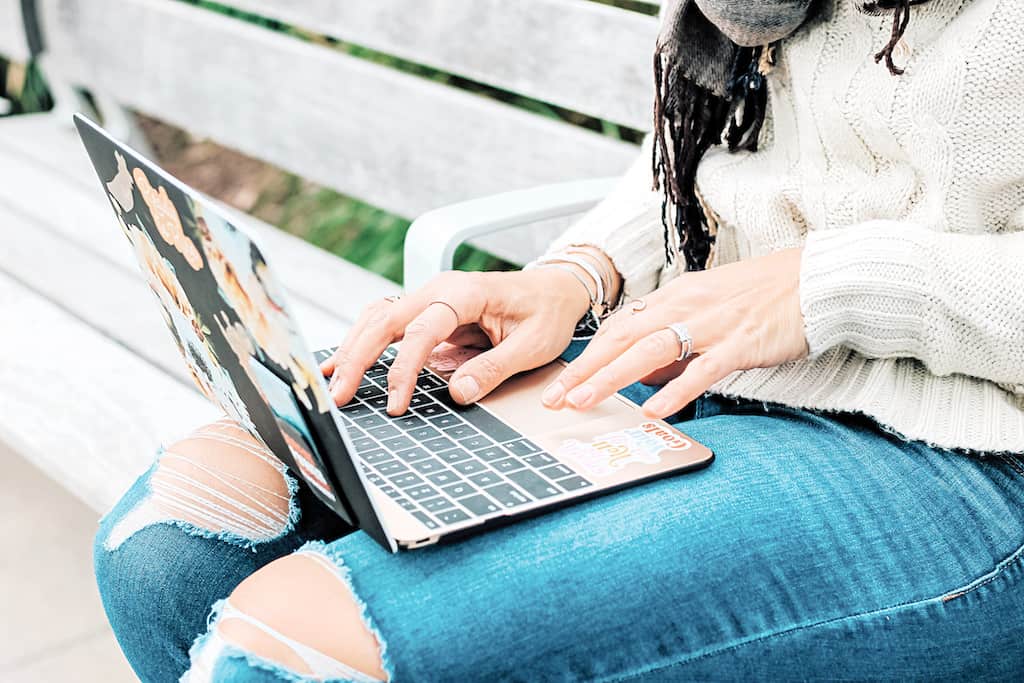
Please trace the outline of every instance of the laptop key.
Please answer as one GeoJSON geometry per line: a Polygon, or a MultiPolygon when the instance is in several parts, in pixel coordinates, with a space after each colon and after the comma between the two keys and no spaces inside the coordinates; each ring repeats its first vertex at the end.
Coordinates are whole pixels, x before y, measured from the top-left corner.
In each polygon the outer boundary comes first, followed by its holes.
{"type": "Polygon", "coordinates": [[[514,454],[520,456],[524,456],[533,453],[539,452],[540,448],[526,439],[519,439],[504,444],[505,448],[514,454]]]}
{"type": "Polygon", "coordinates": [[[435,529],[439,527],[439,524],[432,519],[427,514],[420,511],[415,511],[411,513],[415,517],[420,521],[429,529],[435,529]]]}
{"type": "Polygon", "coordinates": [[[434,427],[445,429],[457,425],[462,424],[458,417],[453,414],[446,412],[431,418],[430,422],[434,427]]]}
{"type": "Polygon", "coordinates": [[[380,490],[390,497],[395,498],[401,497],[401,492],[393,486],[389,485],[380,486],[380,490]]]}
{"type": "Polygon", "coordinates": [[[356,397],[365,400],[377,397],[382,395],[386,392],[382,388],[371,382],[368,382],[365,386],[361,386],[355,393],[356,397]]]}
{"type": "Polygon", "coordinates": [[[490,462],[509,457],[509,453],[496,446],[494,447],[486,448],[475,452],[476,456],[485,461],[490,462]]]}
{"type": "Polygon", "coordinates": [[[413,462],[425,458],[430,457],[430,453],[422,448],[416,447],[406,450],[402,450],[397,453],[397,457],[402,460],[408,462],[413,462]]]}
{"type": "Polygon", "coordinates": [[[381,416],[374,413],[363,415],[354,418],[355,423],[364,429],[368,429],[382,425],[386,423],[385,419],[381,416]]]}
{"type": "Polygon", "coordinates": [[[529,470],[525,469],[508,473],[507,478],[535,498],[540,499],[560,494],[560,492],[555,486],[537,474],[529,470]]]}
{"type": "Polygon", "coordinates": [[[389,370],[387,366],[375,364],[366,371],[365,376],[370,378],[374,378],[386,376],[389,370]]]}
{"type": "Polygon", "coordinates": [[[445,411],[444,407],[436,403],[430,402],[413,408],[413,412],[423,417],[432,417],[444,413],[445,411]]]}
{"type": "Polygon", "coordinates": [[[408,472],[390,477],[391,481],[400,487],[405,488],[411,486],[422,484],[423,481],[421,477],[411,472],[408,472]]]}
{"type": "Polygon", "coordinates": [[[353,445],[357,453],[361,453],[378,447],[375,441],[367,437],[363,437],[359,438],[353,439],[353,445]]]}
{"type": "Polygon", "coordinates": [[[575,472],[564,464],[562,463],[556,463],[558,464],[541,469],[540,473],[549,478],[555,480],[576,474],[575,472]]]}
{"type": "Polygon", "coordinates": [[[468,479],[481,488],[497,484],[502,482],[501,477],[494,473],[489,471],[485,471],[469,476],[468,479]]]}
{"type": "Polygon", "coordinates": [[[403,498],[396,498],[395,501],[398,504],[404,509],[410,511],[418,509],[416,505],[411,501],[406,498],[402,497],[403,498]]]}
{"type": "Polygon", "coordinates": [[[459,482],[459,483],[443,486],[442,489],[446,494],[454,498],[461,498],[477,492],[474,487],[465,482],[459,482]]]}
{"type": "Polygon", "coordinates": [[[509,457],[504,459],[495,461],[491,463],[491,467],[502,473],[508,473],[517,470],[524,469],[525,465],[520,461],[515,458],[509,457]]]}
{"type": "Polygon", "coordinates": [[[448,428],[444,429],[445,435],[453,439],[457,440],[479,435],[479,432],[474,428],[467,424],[458,423],[448,428]]]}
{"type": "MultiPolygon", "coordinates": [[[[487,466],[478,460],[470,459],[452,464],[453,469],[464,475],[469,475],[481,472],[487,471],[487,466]]],[[[443,453],[440,457],[444,457],[443,453]]]]}
{"type": "Polygon", "coordinates": [[[491,440],[481,436],[476,436],[465,439],[459,441],[459,445],[472,451],[480,450],[494,446],[494,444],[491,440]]]}
{"type": "Polygon", "coordinates": [[[433,428],[424,424],[424,425],[407,431],[409,436],[423,442],[442,436],[440,432],[433,428]]]}
{"type": "Polygon", "coordinates": [[[453,524],[470,519],[469,515],[458,509],[452,509],[436,513],[437,518],[444,524],[453,524]]]}
{"type": "Polygon", "coordinates": [[[459,477],[449,470],[445,470],[437,472],[428,475],[427,479],[431,481],[434,485],[441,486],[445,486],[460,481],[459,477]]]}
{"type": "Polygon", "coordinates": [[[415,446],[415,442],[405,436],[399,436],[382,440],[381,443],[384,447],[392,451],[398,451],[408,449],[415,446]]]}
{"type": "Polygon", "coordinates": [[[421,392],[416,392],[411,395],[409,406],[413,408],[434,403],[428,395],[421,392]]]}
{"type": "Polygon", "coordinates": [[[391,475],[407,471],[409,468],[403,463],[397,460],[390,460],[385,462],[377,464],[376,467],[377,471],[382,474],[390,476],[391,475]]]}
{"type": "Polygon", "coordinates": [[[456,448],[438,453],[436,456],[450,464],[457,463],[468,459],[472,457],[469,453],[464,450],[456,448]]]}
{"type": "Polygon", "coordinates": [[[427,424],[420,417],[413,415],[407,415],[407,416],[394,420],[393,424],[394,424],[404,431],[408,431],[427,424]]]}
{"type": "Polygon", "coordinates": [[[454,507],[454,503],[446,498],[442,497],[438,497],[427,500],[420,501],[420,506],[430,512],[435,512],[454,507]]]}
{"type": "Polygon", "coordinates": [[[360,452],[358,457],[366,463],[374,464],[384,462],[392,459],[392,455],[381,449],[364,452],[360,452]]]}
{"type": "Polygon", "coordinates": [[[492,501],[485,496],[480,494],[468,497],[459,499],[459,504],[465,507],[474,514],[480,516],[498,512],[500,508],[492,501]]]}
{"type": "Polygon", "coordinates": [[[527,503],[530,500],[525,496],[516,488],[508,484],[500,484],[483,489],[502,505],[507,508],[513,507],[527,503]]]}
{"type": "Polygon", "coordinates": [[[428,474],[444,470],[445,468],[443,463],[434,458],[419,460],[411,463],[412,467],[421,473],[428,474]]]}
{"type": "Polygon", "coordinates": [[[445,386],[444,381],[433,375],[429,374],[419,375],[416,383],[419,388],[425,390],[431,390],[440,388],[445,386]]]}
{"type": "Polygon", "coordinates": [[[341,410],[345,416],[354,419],[362,416],[371,414],[372,412],[371,408],[360,402],[354,401],[341,408],[341,410]]]}
{"type": "Polygon", "coordinates": [[[558,481],[557,484],[568,491],[577,490],[591,486],[591,483],[582,477],[578,476],[573,476],[558,481]]]}
{"type": "Polygon", "coordinates": [[[387,396],[383,395],[370,399],[366,401],[367,405],[379,413],[383,413],[385,411],[387,402],[387,396]]]}
{"type": "Polygon", "coordinates": [[[443,437],[439,437],[422,442],[424,447],[428,450],[435,453],[451,449],[456,447],[455,443],[448,439],[443,437]]]}
{"type": "Polygon", "coordinates": [[[405,489],[406,495],[414,500],[418,501],[424,499],[433,497],[438,495],[437,491],[432,487],[428,485],[419,485],[405,489]]]}
{"type": "Polygon", "coordinates": [[[371,428],[367,430],[367,433],[379,440],[399,436],[400,432],[395,426],[388,424],[384,424],[380,426],[371,428]]]}
{"type": "Polygon", "coordinates": [[[534,468],[540,468],[557,463],[559,462],[549,454],[545,452],[539,452],[522,457],[523,461],[534,468]]]}

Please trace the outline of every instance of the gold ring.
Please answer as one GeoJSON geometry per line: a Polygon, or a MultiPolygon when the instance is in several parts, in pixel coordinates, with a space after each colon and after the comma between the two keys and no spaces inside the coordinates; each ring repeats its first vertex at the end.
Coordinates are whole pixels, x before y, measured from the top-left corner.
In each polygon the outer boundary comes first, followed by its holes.
{"type": "Polygon", "coordinates": [[[432,300],[427,306],[437,304],[447,307],[455,316],[457,326],[461,326],[461,319],[459,314],[457,310],[450,304],[444,301],[440,300],[432,300]]]}
{"type": "Polygon", "coordinates": [[[631,313],[635,314],[641,312],[647,308],[647,302],[642,299],[633,299],[630,304],[631,309],[631,313]]]}

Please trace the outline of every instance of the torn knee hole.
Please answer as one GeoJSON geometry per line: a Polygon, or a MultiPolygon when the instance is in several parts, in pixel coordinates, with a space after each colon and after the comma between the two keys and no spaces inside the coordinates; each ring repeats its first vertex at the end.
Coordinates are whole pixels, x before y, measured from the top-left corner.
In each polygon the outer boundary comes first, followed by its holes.
{"type": "MultiPolygon", "coordinates": [[[[274,562],[244,581],[223,604],[209,640],[223,649],[234,647],[261,661],[270,662],[291,673],[320,680],[341,680],[373,683],[389,679],[383,659],[383,646],[364,612],[364,608],[352,592],[345,568],[324,554],[314,550],[304,549],[290,556],[274,562]]],[[[198,670],[212,669],[211,652],[193,653],[193,668],[198,670]]]]}
{"type": "Polygon", "coordinates": [[[287,474],[285,466],[261,443],[236,424],[225,420],[204,427],[162,451],[150,475],[148,496],[141,501],[114,526],[104,546],[111,550],[140,529],[159,523],[175,523],[230,541],[252,544],[274,540],[290,530],[298,513],[294,503],[295,483],[287,474]]]}
{"type": "Polygon", "coordinates": [[[216,423],[165,449],[150,480],[153,505],[167,515],[212,532],[234,534],[255,541],[268,540],[278,536],[288,528],[292,509],[292,489],[284,467],[266,447],[237,426],[216,423]]]}

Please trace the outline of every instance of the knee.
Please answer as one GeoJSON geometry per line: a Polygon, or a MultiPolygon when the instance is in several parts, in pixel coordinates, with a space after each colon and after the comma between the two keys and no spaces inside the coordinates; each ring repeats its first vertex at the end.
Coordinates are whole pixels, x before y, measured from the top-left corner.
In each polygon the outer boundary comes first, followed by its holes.
{"type": "Polygon", "coordinates": [[[231,423],[214,423],[165,449],[149,472],[145,473],[102,521],[94,545],[94,571],[104,608],[123,650],[143,678],[176,678],[187,666],[189,644],[203,630],[209,607],[261,566],[294,550],[300,541],[289,533],[297,516],[291,483],[280,464],[257,442],[231,423]]]}
{"type": "Polygon", "coordinates": [[[184,679],[190,682],[236,678],[247,680],[254,670],[276,673],[276,679],[294,680],[297,676],[321,680],[344,680],[364,683],[389,680],[383,644],[347,580],[347,570],[319,544],[313,544],[268,565],[243,581],[217,609],[215,622],[210,632],[197,642],[191,653],[191,669],[184,679]]]}

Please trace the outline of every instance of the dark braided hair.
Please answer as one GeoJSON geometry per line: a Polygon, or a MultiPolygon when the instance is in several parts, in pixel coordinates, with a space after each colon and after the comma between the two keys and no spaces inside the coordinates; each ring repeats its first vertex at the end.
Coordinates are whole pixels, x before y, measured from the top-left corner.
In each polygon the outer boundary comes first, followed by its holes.
{"type": "MultiPolygon", "coordinates": [[[[722,97],[688,79],[676,76],[671,62],[664,63],[660,51],[654,57],[655,94],[654,111],[654,144],[652,158],[654,190],[663,190],[662,218],[666,263],[672,264],[677,256],[673,236],[678,238],[678,253],[684,258],[687,271],[703,270],[709,267],[713,256],[715,236],[696,190],[697,167],[708,149],[725,141],[729,151],[756,151],[767,108],[767,73],[773,65],[776,44],[738,50],[732,69],[728,97],[722,97]]],[[[869,15],[892,14],[892,33],[889,41],[874,57],[876,63],[884,60],[889,72],[897,77],[905,72],[893,62],[893,52],[907,30],[912,6],[925,3],[929,0],[873,0],[861,3],[860,10],[869,15]]]]}

